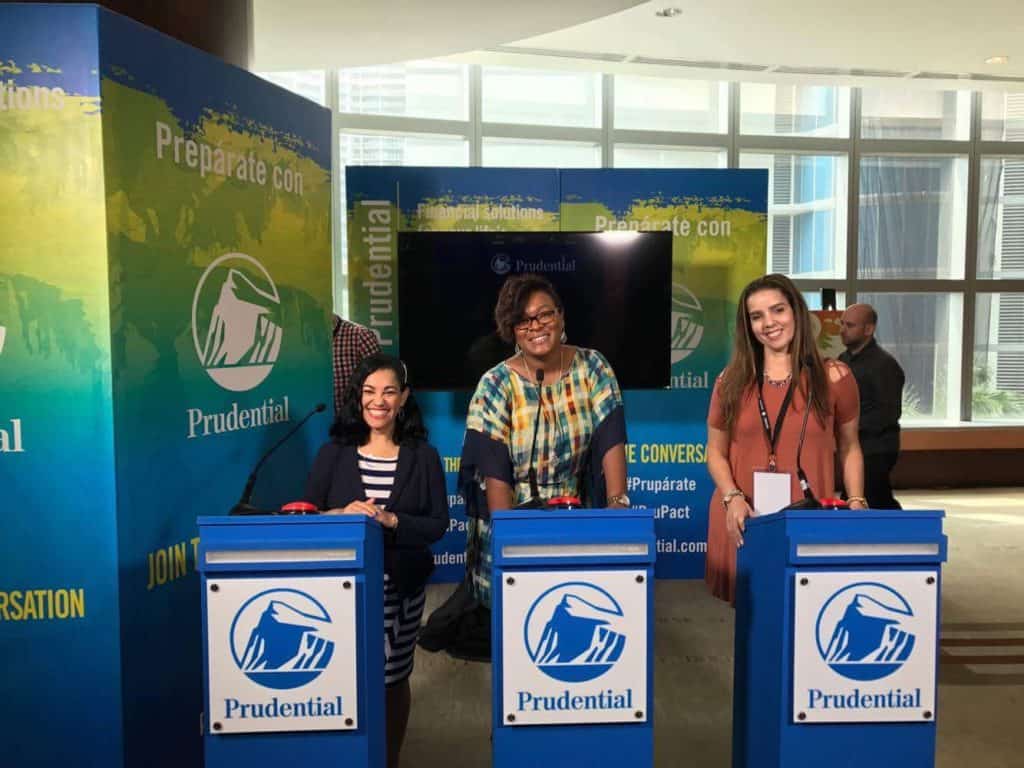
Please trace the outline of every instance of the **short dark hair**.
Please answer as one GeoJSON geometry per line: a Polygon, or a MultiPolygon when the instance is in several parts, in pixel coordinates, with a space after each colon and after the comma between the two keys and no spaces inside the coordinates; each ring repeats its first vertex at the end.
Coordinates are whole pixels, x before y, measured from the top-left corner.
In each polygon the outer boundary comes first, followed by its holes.
{"type": "Polygon", "coordinates": [[[876,310],[870,305],[866,305],[868,312],[868,316],[867,321],[871,324],[877,326],[878,316],[876,310]]]}
{"type": "MultiPolygon", "coordinates": [[[[394,373],[403,392],[409,388],[407,367],[400,359],[383,353],[376,353],[363,359],[356,368],[343,394],[341,406],[329,434],[340,444],[359,446],[365,444],[369,437],[369,427],[364,420],[362,412],[362,388],[368,376],[381,369],[388,369],[394,373]]],[[[410,392],[405,404],[396,416],[394,438],[396,444],[417,440],[426,440],[428,433],[414,395],[410,392]]]]}
{"type": "Polygon", "coordinates": [[[563,310],[563,304],[556,290],[549,280],[537,274],[527,273],[511,276],[507,279],[500,290],[494,312],[494,318],[499,336],[508,343],[514,342],[514,326],[521,321],[530,296],[537,292],[543,292],[549,295],[559,311],[563,310]]]}

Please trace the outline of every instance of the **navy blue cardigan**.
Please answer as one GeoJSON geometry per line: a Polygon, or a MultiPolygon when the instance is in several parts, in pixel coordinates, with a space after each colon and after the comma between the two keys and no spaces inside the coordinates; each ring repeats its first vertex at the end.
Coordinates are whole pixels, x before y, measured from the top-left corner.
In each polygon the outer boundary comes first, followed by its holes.
{"type": "MultiPolygon", "coordinates": [[[[400,446],[394,483],[390,496],[383,504],[387,510],[398,515],[399,523],[396,530],[384,528],[384,568],[402,595],[412,594],[422,588],[433,569],[433,557],[429,547],[448,530],[449,514],[444,474],[438,452],[428,443],[421,440],[410,440],[400,446]]],[[[308,478],[304,498],[321,510],[343,508],[353,501],[367,499],[358,466],[357,447],[332,441],[321,447],[308,478]]]]}

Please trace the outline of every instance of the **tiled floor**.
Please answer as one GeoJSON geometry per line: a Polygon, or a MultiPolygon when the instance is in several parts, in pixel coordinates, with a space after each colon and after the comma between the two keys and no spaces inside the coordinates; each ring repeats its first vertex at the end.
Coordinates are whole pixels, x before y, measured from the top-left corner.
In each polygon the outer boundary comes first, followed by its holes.
{"type": "MultiPolygon", "coordinates": [[[[912,491],[897,494],[906,508],[946,509],[945,531],[949,539],[949,561],[944,568],[940,657],[937,767],[1021,768],[1024,764],[1024,490],[995,489],[950,492],[912,491]]],[[[657,766],[726,766],[730,765],[733,610],[708,596],[701,581],[657,583],[655,656],[656,688],[655,717],[656,762],[657,766]]],[[[419,651],[413,681],[414,705],[403,761],[403,766],[487,766],[490,762],[490,668],[419,651]]],[[[450,592],[451,586],[430,589],[428,611],[450,592]]]]}

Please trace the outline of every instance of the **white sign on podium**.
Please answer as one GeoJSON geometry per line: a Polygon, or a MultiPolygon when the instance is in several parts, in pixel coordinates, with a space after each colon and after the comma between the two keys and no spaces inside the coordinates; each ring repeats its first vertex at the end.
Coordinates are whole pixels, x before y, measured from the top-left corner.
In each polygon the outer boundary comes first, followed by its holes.
{"type": "Polygon", "coordinates": [[[507,725],[568,724],[628,722],[643,723],[650,717],[647,711],[647,585],[645,571],[597,570],[567,572],[563,571],[504,571],[502,585],[502,646],[503,722],[507,725]]]}
{"type": "Polygon", "coordinates": [[[210,578],[207,585],[209,699],[207,703],[209,727],[216,733],[329,730],[358,728],[355,596],[357,585],[354,577],[302,577],[298,578],[210,578]]]}
{"type": "Polygon", "coordinates": [[[936,641],[938,586],[938,570],[858,571],[839,572],[799,571],[794,574],[795,608],[794,614],[793,721],[798,723],[877,722],[926,722],[935,718],[936,641]]]}

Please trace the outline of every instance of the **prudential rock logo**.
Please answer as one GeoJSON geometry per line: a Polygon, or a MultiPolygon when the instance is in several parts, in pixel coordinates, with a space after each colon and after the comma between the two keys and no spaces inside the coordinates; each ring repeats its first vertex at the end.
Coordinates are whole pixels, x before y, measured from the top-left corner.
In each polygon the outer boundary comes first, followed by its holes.
{"type": "Polygon", "coordinates": [[[494,256],[491,261],[491,268],[494,273],[500,276],[506,275],[511,271],[512,267],[511,259],[507,254],[499,253],[494,256]]]}
{"type": "Polygon", "coordinates": [[[671,342],[671,363],[675,364],[689,357],[700,345],[703,335],[705,323],[703,306],[697,297],[685,286],[675,282],[672,287],[671,320],[672,325],[671,342]]]}
{"type": "Polygon", "coordinates": [[[270,373],[279,355],[282,341],[282,329],[279,323],[280,296],[268,271],[253,257],[240,253],[228,253],[214,260],[205,271],[197,284],[192,305],[192,331],[197,356],[213,380],[225,389],[238,392],[251,390],[264,381],[270,373]]]}
{"type": "Polygon", "coordinates": [[[612,668],[622,655],[627,641],[623,610],[614,597],[602,588],[588,582],[567,582],[551,588],[538,597],[527,613],[524,630],[527,651],[531,660],[546,675],[559,681],[578,683],[596,679],[612,668]]]}
{"type": "Polygon", "coordinates": [[[832,670],[846,678],[859,681],[874,681],[889,676],[903,666],[914,650],[915,636],[905,628],[904,624],[913,614],[911,607],[902,595],[890,587],[876,582],[861,582],[844,587],[836,592],[826,601],[818,615],[816,626],[817,646],[822,658],[832,670]]]}
{"type": "Polygon", "coordinates": [[[259,685],[277,690],[298,688],[317,678],[327,667],[333,655],[335,643],[331,638],[331,618],[324,607],[308,593],[292,589],[272,589],[257,594],[244,603],[233,620],[230,631],[231,650],[235,662],[248,678],[259,685]]]}

